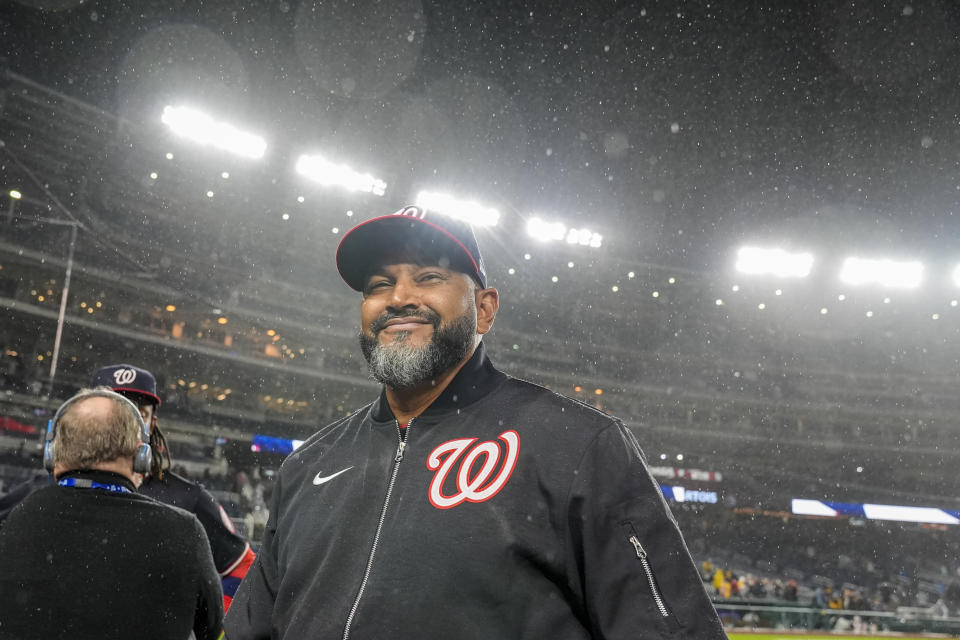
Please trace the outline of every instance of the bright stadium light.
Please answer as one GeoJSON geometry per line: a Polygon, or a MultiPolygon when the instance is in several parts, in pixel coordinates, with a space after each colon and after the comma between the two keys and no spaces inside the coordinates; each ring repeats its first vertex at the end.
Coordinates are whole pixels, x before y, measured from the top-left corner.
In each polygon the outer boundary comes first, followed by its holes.
{"type": "Polygon", "coordinates": [[[598,248],[602,246],[602,235],[586,229],[567,228],[562,222],[547,222],[538,217],[531,217],[527,224],[527,234],[541,242],[552,241],[564,241],[570,244],[598,248]]]}
{"type": "Polygon", "coordinates": [[[176,107],[167,105],[164,109],[161,119],[173,132],[198,144],[218,148],[245,157],[256,159],[263,158],[267,144],[263,138],[240,130],[230,124],[216,121],[210,116],[200,111],[186,107],[176,107]]]}
{"type": "Polygon", "coordinates": [[[567,244],[577,244],[583,246],[587,246],[595,248],[600,248],[602,244],[602,236],[587,229],[575,229],[571,228],[567,233],[566,240],[567,244]]]}
{"type": "Polygon", "coordinates": [[[376,178],[370,174],[356,171],[345,165],[332,162],[319,155],[301,155],[296,164],[296,171],[300,174],[325,186],[335,186],[351,191],[370,193],[379,196],[384,196],[387,185],[383,180],[376,178]]]}
{"type": "Polygon", "coordinates": [[[810,274],[814,258],[810,253],[790,253],[780,248],[770,249],[751,247],[743,247],[738,252],[737,256],[736,269],[741,272],[753,275],[773,275],[779,277],[803,278],[810,274]]]}
{"type": "Polygon", "coordinates": [[[855,285],[877,284],[882,286],[894,288],[915,288],[921,284],[923,278],[924,266],[918,261],[895,261],[887,259],[865,259],[852,257],[846,259],[841,267],[840,279],[845,283],[855,285]]]}
{"type": "Polygon", "coordinates": [[[439,212],[445,215],[462,220],[474,226],[496,226],[501,215],[496,209],[483,206],[474,201],[462,200],[446,194],[421,190],[417,196],[415,204],[421,207],[439,212]]]}
{"type": "Polygon", "coordinates": [[[552,223],[544,221],[537,217],[533,217],[527,223],[526,229],[528,234],[535,239],[542,242],[563,240],[566,237],[567,229],[565,225],[561,223],[552,223]]]}

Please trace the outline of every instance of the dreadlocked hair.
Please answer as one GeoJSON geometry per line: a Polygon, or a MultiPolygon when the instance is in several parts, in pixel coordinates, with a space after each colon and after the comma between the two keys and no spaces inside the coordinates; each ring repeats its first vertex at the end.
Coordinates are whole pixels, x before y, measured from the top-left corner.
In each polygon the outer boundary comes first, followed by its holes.
{"type": "Polygon", "coordinates": [[[170,468],[172,464],[168,446],[164,435],[157,424],[155,424],[150,435],[150,443],[152,456],[151,467],[151,475],[159,480],[163,480],[164,472],[170,468]]]}

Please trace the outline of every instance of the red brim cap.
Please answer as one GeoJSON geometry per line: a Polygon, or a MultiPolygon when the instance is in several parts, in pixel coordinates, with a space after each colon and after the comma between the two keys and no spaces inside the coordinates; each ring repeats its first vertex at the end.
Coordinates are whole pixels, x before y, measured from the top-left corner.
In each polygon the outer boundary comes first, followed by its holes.
{"type": "Polygon", "coordinates": [[[379,217],[360,223],[345,234],[338,247],[336,254],[336,264],[341,277],[353,290],[362,291],[370,270],[376,263],[379,256],[400,251],[427,255],[442,254],[451,258],[451,266],[473,277],[482,287],[486,287],[486,276],[478,244],[471,228],[468,224],[450,217],[431,213],[417,207],[407,207],[394,214],[379,217]]]}

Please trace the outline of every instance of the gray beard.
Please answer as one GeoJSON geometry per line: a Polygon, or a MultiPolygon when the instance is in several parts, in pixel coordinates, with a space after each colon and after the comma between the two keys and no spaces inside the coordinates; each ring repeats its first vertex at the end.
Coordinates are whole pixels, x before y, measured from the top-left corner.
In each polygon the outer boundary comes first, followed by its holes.
{"type": "Polygon", "coordinates": [[[360,331],[359,338],[361,350],[367,362],[371,377],[390,388],[399,390],[413,388],[434,380],[466,358],[472,350],[476,333],[476,322],[473,315],[465,315],[446,326],[438,327],[434,324],[434,332],[429,342],[421,346],[409,344],[409,332],[399,333],[391,345],[382,345],[376,336],[371,337],[360,331]]]}

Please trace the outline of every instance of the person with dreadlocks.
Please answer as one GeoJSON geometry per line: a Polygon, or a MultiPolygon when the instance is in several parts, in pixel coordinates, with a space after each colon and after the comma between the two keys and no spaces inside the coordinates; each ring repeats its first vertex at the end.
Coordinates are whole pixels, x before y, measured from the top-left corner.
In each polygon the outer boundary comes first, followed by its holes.
{"type": "Polygon", "coordinates": [[[232,521],[212,495],[200,485],[171,471],[171,458],[165,437],[159,426],[158,411],[161,401],[158,395],[155,377],[147,370],[128,364],[118,364],[104,367],[95,372],[90,381],[90,388],[105,386],[126,397],[137,405],[150,433],[152,460],[150,472],[145,475],[139,487],[138,492],[161,502],[184,509],[196,515],[207,534],[216,567],[221,577],[225,611],[228,609],[237,588],[253,562],[255,555],[244,538],[237,533],[232,521]]]}

